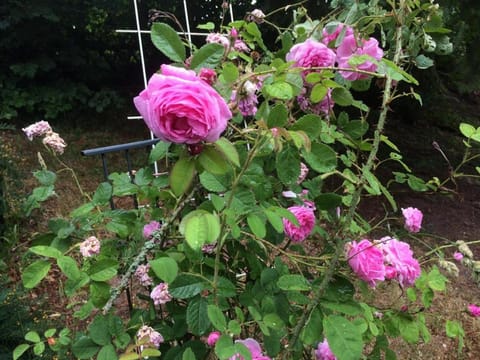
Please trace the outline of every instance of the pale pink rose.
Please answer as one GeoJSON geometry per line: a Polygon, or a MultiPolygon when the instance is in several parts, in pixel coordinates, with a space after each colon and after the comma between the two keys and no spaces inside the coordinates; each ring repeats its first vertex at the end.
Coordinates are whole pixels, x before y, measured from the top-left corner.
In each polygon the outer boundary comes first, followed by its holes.
{"type": "Polygon", "coordinates": [[[206,43],[216,43],[221,45],[224,46],[225,49],[228,49],[230,46],[230,41],[227,36],[224,35],[219,33],[211,33],[207,35],[206,39],[206,43]]]}
{"type": "Polygon", "coordinates": [[[249,13],[247,17],[247,21],[254,22],[258,24],[259,24],[263,23],[266,16],[262,10],[258,9],[254,9],[253,11],[249,13]]]}
{"type": "Polygon", "coordinates": [[[55,153],[62,155],[67,145],[65,141],[60,137],[58,133],[51,131],[45,135],[45,136],[42,141],[44,145],[45,145],[51,148],[55,153]]]}
{"type": "Polygon", "coordinates": [[[80,244],[80,253],[85,257],[90,257],[96,254],[100,254],[100,241],[94,236],[90,236],[81,243],[80,244]]]}
{"type": "Polygon", "coordinates": [[[146,338],[148,338],[148,343],[149,343],[158,348],[160,344],[164,342],[164,339],[162,335],[151,327],[149,326],[144,325],[138,330],[137,334],[137,338],[140,340],[146,338]]]}
{"type": "Polygon", "coordinates": [[[221,333],[217,331],[212,331],[208,336],[207,340],[207,344],[210,346],[214,346],[220,337],[221,335],[221,333]]]}
{"type": "MultiPolygon", "coordinates": [[[[353,57],[351,56],[362,55],[367,55],[378,61],[383,57],[383,51],[379,46],[378,42],[374,37],[367,40],[363,39],[358,39],[352,34],[345,37],[337,49],[337,60],[339,68],[352,68],[348,61],[353,57]]],[[[351,81],[368,78],[368,75],[349,71],[339,71],[343,78],[351,81]]],[[[365,60],[362,64],[355,66],[356,69],[371,72],[375,72],[377,68],[377,64],[369,60],[365,60]]]]}
{"type": "Polygon", "coordinates": [[[390,266],[395,270],[395,279],[399,282],[402,287],[412,286],[421,273],[421,269],[419,263],[413,256],[413,252],[410,248],[409,244],[406,243],[393,238],[386,237],[381,239],[379,245],[384,255],[384,261],[388,269],[390,266]]]}
{"type": "Polygon", "coordinates": [[[321,42],[327,45],[331,44],[331,43],[335,44],[335,42],[341,33],[345,26],[346,26],[346,30],[345,31],[344,36],[346,36],[354,34],[354,30],[350,26],[340,23],[336,25],[336,28],[334,24],[327,24],[327,26],[323,28],[322,33],[322,37],[321,42]]]}
{"type": "MultiPolygon", "coordinates": [[[[240,343],[247,347],[251,355],[252,359],[253,360],[271,360],[271,358],[265,355],[263,355],[261,347],[257,341],[251,338],[246,338],[248,339],[241,340],[237,340],[234,342],[239,343],[240,343]]],[[[237,354],[232,357],[228,360],[244,360],[244,357],[239,354],[237,354]]]]}
{"type": "Polygon", "coordinates": [[[371,287],[375,287],[377,281],[385,281],[385,269],[383,253],[380,249],[367,239],[363,239],[358,243],[354,241],[347,244],[347,254],[348,262],[352,269],[358,277],[368,283],[371,287]]]}
{"type": "Polygon", "coordinates": [[[168,284],[164,283],[159,283],[151,292],[149,297],[153,300],[155,305],[159,305],[164,304],[172,300],[172,296],[170,294],[168,290],[168,284]]]}
{"type": "MultiPolygon", "coordinates": [[[[294,45],[286,55],[286,61],[295,61],[294,66],[299,67],[304,67],[308,68],[313,67],[332,67],[335,63],[335,52],[322,43],[310,38],[304,42],[294,45]]],[[[306,70],[304,74],[309,73],[306,70]]]]}
{"type": "Polygon", "coordinates": [[[457,261],[461,261],[463,259],[464,255],[460,252],[456,251],[455,253],[454,251],[453,258],[457,261]]]}
{"type": "Polygon", "coordinates": [[[240,52],[249,53],[250,51],[250,49],[243,40],[239,39],[236,39],[233,45],[233,47],[236,51],[240,52]]]}
{"type": "Polygon", "coordinates": [[[480,317],[480,307],[474,304],[469,304],[468,306],[468,310],[471,316],[476,317],[480,317]]]}
{"type": "Polygon", "coordinates": [[[160,229],[162,225],[157,221],[152,221],[143,226],[143,235],[145,239],[150,239],[155,231],[159,230],[160,229]]]}
{"type": "Polygon", "coordinates": [[[420,231],[423,218],[423,214],[422,213],[419,209],[411,207],[409,207],[401,210],[404,217],[405,223],[405,228],[410,232],[416,233],[420,231]]]}
{"type": "Polygon", "coordinates": [[[139,265],[135,272],[135,275],[139,281],[141,285],[145,286],[149,286],[153,284],[153,280],[152,279],[149,275],[148,273],[150,269],[150,265],[148,264],[141,264],[143,265],[139,265]]]}
{"type": "Polygon", "coordinates": [[[22,130],[30,141],[32,141],[34,137],[39,137],[44,135],[52,131],[52,129],[48,122],[47,122],[43,120],[30,125],[25,128],[22,128],[22,130]]]}
{"type": "Polygon", "coordinates": [[[217,76],[217,75],[214,69],[206,68],[202,68],[199,73],[200,80],[201,79],[205,81],[210,85],[212,85],[216,82],[217,76]]]}
{"type": "Polygon", "coordinates": [[[193,144],[204,141],[215,142],[227,126],[227,122],[232,116],[227,104],[221,96],[210,86],[196,75],[194,71],[167,65],[161,65],[161,74],[155,74],[150,78],[147,88],[134,98],[135,105],[150,130],[160,139],[168,142],[193,144]]]}
{"type": "Polygon", "coordinates": [[[337,359],[331,350],[328,343],[327,339],[325,338],[323,342],[319,343],[317,348],[315,351],[316,359],[319,360],[337,360],[337,359]]]}
{"type": "Polygon", "coordinates": [[[296,218],[300,226],[297,226],[284,217],[283,222],[285,234],[293,241],[296,242],[301,242],[305,240],[311,233],[314,227],[316,219],[315,218],[314,209],[310,207],[306,206],[294,206],[287,208],[296,218]]]}

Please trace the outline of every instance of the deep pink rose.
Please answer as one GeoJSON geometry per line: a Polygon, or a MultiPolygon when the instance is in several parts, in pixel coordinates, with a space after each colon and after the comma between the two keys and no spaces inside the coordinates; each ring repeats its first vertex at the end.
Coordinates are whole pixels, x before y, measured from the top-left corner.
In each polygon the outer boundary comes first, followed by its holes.
{"type": "Polygon", "coordinates": [[[296,218],[298,220],[299,226],[297,226],[284,217],[283,222],[285,234],[293,241],[296,242],[302,242],[309,236],[312,231],[315,224],[315,219],[314,208],[307,206],[293,206],[288,208],[288,209],[296,218]]]}
{"type": "Polygon", "coordinates": [[[456,251],[455,253],[454,251],[453,258],[457,261],[461,261],[463,259],[464,255],[460,252],[456,251]]]}
{"type": "Polygon", "coordinates": [[[321,42],[327,45],[337,40],[338,37],[341,33],[344,27],[346,26],[345,34],[344,36],[352,35],[355,31],[349,26],[344,25],[346,24],[338,23],[335,28],[335,24],[327,24],[327,25],[322,31],[322,37],[321,42]]]}
{"type": "Polygon", "coordinates": [[[384,261],[388,268],[393,268],[395,272],[395,277],[402,287],[412,286],[417,278],[420,276],[421,272],[420,266],[417,260],[413,257],[413,253],[408,244],[393,238],[386,237],[380,240],[380,247],[384,255],[384,261]]]}
{"type": "MultiPolygon", "coordinates": [[[[378,42],[374,37],[367,40],[363,39],[358,39],[352,34],[345,37],[337,49],[337,58],[338,66],[342,68],[352,68],[348,61],[352,58],[352,56],[363,55],[367,55],[379,61],[383,56],[383,51],[379,46],[378,42]]],[[[349,71],[339,71],[343,78],[351,81],[368,78],[368,75],[349,71]]],[[[375,72],[377,68],[377,65],[371,61],[367,60],[355,67],[356,69],[371,72],[375,72]]]]}
{"type": "Polygon", "coordinates": [[[221,335],[221,333],[217,331],[212,331],[208,336],[207,340],[207,344],[210,346],[214,346],[220,337],[221,335]]]}
{"type": "Polygon", "coordinates": [[[367,239],[363,239],[358,244],[355,240],[347,245],[347,252],[348,262],[352,269],[358,277],[368,283],[370,286],[375,287],[377,281],[384,281],[386,269],[385,269],[383,253],[380,249],[367,239]]]}
{"type": "Polygon", "coordinates": [[[318,344],[318,346],[316,350],[315,351],[316,359],[319,360],[337,360],[337,359],[331,350],[328,343],[327,339],[324,339],[324,341],[318,344]]]}
{"type": "Polygon", "coordinates": [[[420,231],[423,218],[423,214],[422,213],[419,209],[411,207],[409,207],[401,210],[404,217],[405,223],[405,228],[410,232],[416,233],[420,231]]]}
{"type": "Polygon", "coordinates": [[[204,141],[215,142],[226,127],[228,122],[232,115],[224,99],[209,85],[197,76],[194,71],[167,65],[161,65],[161,74],[155,74],[150,78],[147,88],[134,98],[135,106],[152,132],[160,139],[168,142],[193,144],[204,141]]]}
{"type": "Polygon", "coordinates": [[[468,310],[471,316],[472,315],[474,317],[480,317],[480,307],[474,304],[469,304],[468,306],[468,310]]]}
{"type": "MultiPolygon", "coordinates": [[[[246,338],[248,339],[241,340],[237,340],[234,342],[239,343],[245,345],[251,354],[252,360],[271,360],[269,356],[263,355],[261,347],[257,341],[251,338],[246,338]]],[[[230,358],[230,360],[244,360],[244,357],[238,354],[237,354],[230,358]]]]}
{"type": "Polygon", "coordinates": [[[299,67],[332,67],[335,63],[335,52],[322,43],[312,39],[307,39],[305,42],[294,45],[286,56],[286,60],[295,62],[294,66],[299,67]]]}

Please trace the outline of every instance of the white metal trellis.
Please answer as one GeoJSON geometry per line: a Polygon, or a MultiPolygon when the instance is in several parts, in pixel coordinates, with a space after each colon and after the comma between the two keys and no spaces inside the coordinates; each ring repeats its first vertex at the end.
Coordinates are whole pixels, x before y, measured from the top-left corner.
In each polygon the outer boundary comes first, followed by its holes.
{"type": "MultiPolygon", "coordinates": [[[[147,75],[146,70],[144,53],[143,46],[142,35],[150,34],[150,30],[142,30],[141,27],[138,7],[137,0],[132,0],[135,14],[136,24],[135,29],[119,29],[115,32],[122,33],[128,33],[137,35],[140,56],[141,64],[141,68],[144,85],[145,89],[147,86],[147,75]]],[[[186,33],[179,32],[180,35],[186,35],[191,49],[192,36],[202,36],[206,37],[208,34],[208,32],[191,32],[190,20],[188,10],[187,0],[183,0],[183,4],[185,19],[186,33]]],[[[229,3],[229,13],[232,22],[234,19],[233,12],[233,8],[231,3],[229,3]]],[[[127,116],[128,120],[142,119],[142,117],[137,115],[127,116]]],[[[158,171],[157,162],[154,165],[156,174],[158,171]]],[[[154,137],[154,135],[150,130],[150,136],[152,140],[154,137]]]]}

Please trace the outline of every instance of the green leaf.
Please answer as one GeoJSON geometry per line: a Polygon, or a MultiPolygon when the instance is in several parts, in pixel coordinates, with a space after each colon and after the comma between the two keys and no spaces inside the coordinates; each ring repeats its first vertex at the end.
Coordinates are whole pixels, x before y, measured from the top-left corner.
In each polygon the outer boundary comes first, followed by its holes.
{"type": "Polygon", "coordinates": [[[315,198],[315,204],[318,209],[323,210],[329,210],[337,207],[341,205],[342,201],[342,197],[339,195],[335,193],[323,193],[321,194],[315,198]]]}
{"type": "Polygon", "coordinates": [[[476,131],[475,127],[470,124],[466,123],[462,123],[459,125],[459,129],[462,134],[463,135],[468,138],[471,138],[476,132],[476,131]]]}
{"type": "Polygon", "coordinates": [[[232,83],[236,81],[238,79],[239,75],[238,67],[231,62],[227,62],[222,65],[223,70],[222,73],[223,79],[224,79],[226,83],[232,83]]]}
{"type": "Polygon", "coordinates": [[[41,202],[45,201],[47,199],[55,194],[53,185],[48,185],[50,186],[40,186],[36,188],[32,191],[32,196],[36,201],[41,202]]]}
{"type": "Polygon", "coordinates": [[[90,279],[88,275],[84,272],[80,271],[78,277],[74,278],[69,278],[65,283],[65,294],[69,297],[73,296],[75,292],[76,291],[89,283],[90,279]]]}
{"type": "Polygon", "coordinates": [[[297,150],[292,146],[285,146],[277,155],[275,160],[277,175],[280,181],[286,185],[295,184],[300,174],[300,157],[297,150]]]}
{"type": "Polygon", "coordinates": [[[199,179],[200,177],[200,182],[204,188],[208,190],[208,191],[215,192],[219,193],[224,192],[227,190],[226,186],[221,182],[219,178],[214,175],[210,173],[205,171],[200,174],[199,179]]]}
{"type": "Polygon", "coordinates": [[[322,120],[320,116],[312,114],[307,114],[296,120],[294,124],[289,128],[292,130],[300,131],[299,130],[303,131],[308,135],[310,139],[315,139],[320,135],[322,127],[322,120]]]}
{"type": "Polygon", "coordinates": [[[98,354],[96,359],[99,360],[114,360],[118,359],[118,357],[114,347],[113,344],[107,344],[101,348],[98,354]]]}
{"type": "Polygon", "coordinates": [[[195,354],[191,348],[187,348],[183,353],[182,358],[182,360],[196,360],[195,354]]]}
{"type": "Polygon", "coordinates": [[[267,122],[268,127],[271,128],[279,127],[283,127],[287,124],[288,120],[288,111],[285,105],[280,103],[273,107],[268,115],[267,122]]]}
{"type": "Polygon", "coordinates": [[[275,330],[282,330],[285,326],[283,321],[278,314],[274,313],[270,313],[265,315],[264,314],[263,319],[262,319],[266,326],[268,327],[275,330]]]}
{"type": "Polygon", "coordinates": [[[323,318],[323,325],[326,338],[332,351],[339,360],[357,360],[361,358],[363,346],[362,335],[357,326],[343,317],[335,315],[331,315],[323,318]]]}
{"type": "Polygon", "coordinates": [[[41,260],[37,260],[24,269],[22,273],[22,281],[25,288],[29,289],[33,288],[46,276],[50,269],[51,265],[50,261],[41,260]]]}
{"type": "Polygon", "coordinates": [[[310,95],[310,99],[312,103],[318,103],[324,99],[328,92],[328,88],[322,84],[315,84],[312,90],[310,95]]]}
{"type": "Polygon", "coordinates": [[[218,216],[207,212],[199,210],[191,213],[182,220],[181,225],[181,231],[184,235],[187,242],[192,249],[196,250],[200,250],[203,245],[215,242],[220,234],[221,227],[220,226],[220,222],[218,216]]]}
{"type": "Polygon", "coordinates": [[[228,163],[223,155],[222,151],[219,150],[213,147],[206,147],[198,157],[198,161],[204,170],[213,174],[220,175],[225,174],[230,168],[228,163]]]}
{"type": "Polygon", "coordinates": [[[362,313],[362,309],[357,302],[352,301],[346,302],[321,301],[321,306],[330,310],[353,316],[358,315],[362,313]]]}
{"type": "Polygon", "coordinates": [[[360,139],[367,131],[369,127],[369,125],[366,121],[358,120],[354,120],[352,121],[351,121],[343,127],[343,130],[353,139],[360,139]]]}
{"type": "Polygon", "coordinates": [[[225,52],[225,48],[221,45],[216,43],[209,43],[204,45],[194,53],[191,63],[190,68],[194,70],[199,70],[202,68],[215,68],[221,61],[223,57],[225,52]]]}
{"type": "Polygon", "coordinates": [[[277,83],[269,84],[265,85],[263,88],[267,95],[273,98],[276,98],[282,100],[288,100],[292,98],[293,98],[293,89],[291,85],[289,83],[285,82],[275,82],[277,83]]]}
{"type": "Polygon", "coordinates": [[[351,106],[354,100],[352,95],[348,89],[342,87],[338,87],[338,88],[333,89],[331,94],[333,101],[337,104],[341,106],[351,106]]]}
{"type": "Polygon", "coordinates": [[[292,291],[306,291],[311,289],[310,283],[306,280],[304,276],[295,274],[291,275],[284,275],[280,277],[276,285],[283,290],[292,291]]]}
{"type": "Polygon", "coordinates": [[[97,315],[93,320],[88,327],[89,335],[93,342],[99,345],[105,345],[110,344],[111,340],[111,336],[109,332],[108,324],[108,320],[106,316],[101,315],[97,315]]]}
{"type": "Polygon", "coordinates": [[[95,281],[106,281],[112,279],[117,274],[118,262],[112,259],[103,259],[94,263],[88,271],[90,278],[95,281]]]}
{"type": "Polygon", "coordinates": [[[45,338],[51,337],[54,336],[57,330],[54,328],[49,328],[51,329],[47,329],[44,333],[45,338]]]}
{"type": "Polygon", "coordinates": [[[110,296],[110,287],[108,283],[102,282],[92,282],[90,285],[90,299],[93,304],[94,305],[98,308],[100,308],[104,306],[108,300],[110,296]]]}
{"type": "Polygon", "coordinates": [[[186,299],[191,298],[195,296],[201,292],[204,288],[204,284],[201,278],[192,275],[180,274],[169,286],[169,291],[171,295],[175,298],[180,299],[186,299]]]}
{"type": "Polygon", "coordinates": [[[332,171],[336,168],[337,164],[336,152],[329,146],[324,144],[318,143],[313,143],[311,147],[311,151],[309,152],[304,151],[303,154],[305,160],[311,168],[320,173],[332,171]]]}
{"type": "Polygon", "coordinates": [[[366,180],[367,180],[369,187],[366,187],[368,192],[371,194],[375,195],[379,195],[381,193],[379,185],[380,183],[378,179],[371,172],[365,168],[363,170],[363,175],[366,180]]]}
{"type": "Polygon", "coordinates": [[[160,356],[161,354],[161,353],[158,349],[150,348],[145,348],[141,353],[141,358],[156,357],[160,356]]]}
{"type": "Polygon", "coordinates": [[[16,360],[20,358],[30,347],[30,345],[26,344],[21,344],[16,347],[15,348],[13,352],[13,360],[16,360]]]}
{"type": "Polygon", "coordinates": [[[45,186],[49,186],[54,184],[56,180],[57,177],[55,173],[51,171],[47,170],[43,170],[35,171],[33,174],[36,179],[38,180],[41,185],[45,186]]]}
{"type": "Polygon", "coordinates": [[[308,318],[305,326],[301,334],[301,339],[305,344],[309,345],[313,345],[324,339],[321,339],[323,331],[323,325],[322,321],[323,317],[322,312],[316,307],[310,314],[308,318]]]}
{"type": "Polygon", "coordinates": [[[72,350],[74,355],[79,359],[89,359],[93,357],[98,351],[101,348],[88,337],[86,336],[81,336],[72,346],[72,350]]]}
{"type": "Polygon", "coordinates": [[[211,324],[208,315],[208,309],[207,307],[208,303],[206,299],[201,297],[198,297],[191,300],[188,305],[186,313],[186,320],[190,330],[194,334],[200,336],[204,334],[207,331],[211,324]]]}
{"type": "Polygon", "coordinates": [[[173,282],[177,276],[178,272],[178,265],[176,261],[170,257],[161,257],[156,259],[149,261],[151,268],[157,277],[163,280],[164,282],[169,283],[173,282]]]}
{"type": "Polygon", "coordinates": [[[223,313],[218,306],[214,305],[208,305],[207,310],[208,315],[209,319],[214,327],[218,330],[222,332],[225,332],[227,328],[227,325],[225,317],[223,313]]]}
{"type": "Polygon", "coordinates": [[[30,331],[26,333],[24,337],[25,340],[36,343],[41,341],[39,334],[35,331],[30,331]]]}
{"type": "Polygon", "coordinates": [[[86,203],[73,210],[70,214],[70,215],[72,218],[81,217],[86,215],[90,213],[95,207],[92,203],[86,203]]]}
{"type": "Polygon", "coordinates": [[[34,354],[37,355],[37,356],[42,354],[45,350],[45,343],[41,342],[39,342],[34,345],[33,350],[34,354]]]}
{"type": "Polygon", "coordinates": [[[92,200],[94,204],[103,205],[107,204],[111,198],[113,193],[113,189],[111,184],[108,182],[102,182],[98,187],[96,191],[93,196],[92,200]]]}
{"type": "Polygon", "coordinates": [[[266,234],[266,230],[265,221],[263,220],[257,215],[253,213],[250,213],[247,217],[247,223],[249,227],[255,236],[261,239],[265,238],[266,234]]]}
{"type": "Polygon", "coordinates": [[[41,256],[50,257],[56,259],[64,255],[59,250],[53,247],[40,245],[38,246],[34,246],[30,248],[29,247],[29,251],[41,256]]]}
{"type": "Polygon", "coordinates": [[[231,337],[227,335],[221,335],[221,336],[218,340],[215,345],[215,353],[218,357],[221,360],[228,359],[232,357],[236,354],[236,350],[233,344],[233,341],[231,337]]]}
{"type": "Polygon", "coordinates": [[[270,209],[264,209],[264,212],[269,222],[275,230],[276,232],[281,233],[284,231],[283,222],[283,218],[274,211],[270,209]]]}
{"type": "Polygon", "coordinates": [[[462,337],[464,336],[464,331],[462,326],[460,322],[451,320],[447,320],[445,325],[446,335],[451,338],[462,337]]]}
{"type": "Polygon", "coordinates": [[[76,279],[80,278],[80,271],[78,268],[76,261],[72,258],[68,256],[62,256],[57,259],[57,264],[63,273],[70,279],[76,279]]]}
{"type": "Polygon", "coordinates": [[[160,141],[156,144],[155,144],[151,151],[149,155],[149,159],[148,160],[150,164],[163,159],[168,153],[169,148],[171,144],[170,142],[160,141]]]}
{"type": "Polygon", "coordinates": [[[415,63],[418,69],[426,69],[431,67],[434,65],[434,61],[430,58],[422,54],[419,54],[415,59],[415,63]]]}
{"type": "Polygon", "coordinates": [[[220,137],[214,144],[215,148],[220,152],[223,154],[223,155],[229,162],[237,167],[240,167],[240,162],[238,153],[234,145],[227,139],[223,137],[220,137]]]}
{"type": "Polygon", "coordinates": [[[188,189],[191,185],[195,176],[195,164],[193,160],[189,158],[182,158],[177,161],[171,171],[169,178],[170,186],[174,194],[177,196],[183,195],[188,189]]]}
{"type": "Polygon", "coordinates": [[[430,272],[428,274],[428,286],[434,291],[444,291],[446,287],[446,283],[448,280],[444,275],[440,273],[440,272],[436,266],[434,266],[430,272]]]}
{"type": "Polygon", "coordinates": [[[176,31],[168,25],[163,23],[153,23],[151,30],[151,40],[155,47],[171,60],[177,62],[182,62],[186,59],[186,54],[185,47],[176,31]]]}

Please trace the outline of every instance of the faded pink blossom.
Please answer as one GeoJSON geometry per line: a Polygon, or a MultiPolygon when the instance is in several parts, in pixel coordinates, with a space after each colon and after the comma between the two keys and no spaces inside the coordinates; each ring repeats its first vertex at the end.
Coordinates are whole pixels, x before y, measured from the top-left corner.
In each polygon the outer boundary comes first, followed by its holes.
{"type": "Polygon", "coordinates": [[[474,304],[469,304],[468,306],[468,310],[471,316],[476,317],[480,317],[480,306],[478,306],[474,304]]]}
{"type": "Polygon", "coordinates": [[[327,90],[327,93],[324,98],[317,103],[313,103],[310,98],[310,93],[311,89],[303,88],[299,95],[297,97],[297,101],[301,110],[306,112],[310,112],[314,114],[321,115],[323,114],[328,116],[331,112],[335,104],[332,98],[331,94],[332,90],[330,89],[327,90]]]}
{"type": "Polygon", "coordinates": [[[342,32],[345,26],[346,28],[344,34],[344,36],[348,36],[353,34],[354,32],[353,28],[347,25],[340,23],[336,24],[327,24],[327,25],[322,31],[322,37],[321,42],[328,46],[329,44],[334,43],[342,32]]]}
{"type": "Polygon", "coordinates": [[[207,340],[207,344],[210,346],[214,346],[220,337],[221,335],[221,333],[217,331],[212,331],[208,336],[207,340]]]}
{"type": "Polygon", "coordinates": [[[210,85],[212,85],[216,82],[217,76],[217,75],[214,69],[206,68],[202,68],[199,73],[199,77],[210,85]]]}
{"type": "Polygon", "coordinates": [[[413,252],[410,248],[409,244],[406,243],[393,238],[386,237],[381,239],[379,246],[384,256],[384,262],[388,268],[393,268],[395,275],[395,279],[399,282],[402,287],[412,286],[421,273],[421,269],[419,263],[413,256],[413,252]]]}
{"type": "Polygon", "coordinates": [[[301,242],[305,240],[311,233],[314,227],[316,218],[315,220],[314,208],[307,206],[294,206],[287,208],[296,218],[300,226],[297,226],[284,217],[283,222],[285,234],[293,241],[296,242],[301,242]]]}
{"type": "Polygon", "coordinates": [[[299,177],[298,177],[296,182],[297,184],[301,184],[305,179],[307,176],[309,172],[309,167],[308,169],[307,165],[302,162],[300,164],[300,173],[299,177]]]}
{"type": "Polygon", "coordinates": [[[85,257],[90,257],[96,254],[100,254],[100,241],[94,236],[90,236],[81,243],[80,244],[80,253],[85,257]]]}
{"type": "Polygon", "coordinates": [[[258,101],[256,93],[262,83],[260,82],[255,83],[247,79],[243,85],[240,91],[233,90],[231,96],[231,101],[236,101],[238,105],[240,111],[243,116],[252,116],[256,114],[258,101]]]}
{"type": "MultiPolygon", "coordinates": [[[[330,49],[324,44],[313,39],[309,38],[304,42],[294,45],[286,55],[286,61],[294,61],[294,67],[303,67],[307,68],[314,67],[330,67],[334,65],[336,56],[334,51],[330,49]]],[[[310,71],[304,71],[303,74],[305,75],[310,71]]]]}
{"type": "Polygon", "coordinates": [[[144,225],[143,230],[143,235],[145,239],[150,239],[153,235],[154,232],[159,230],[161,227],[162,226],[160,222],[154,220],[148,223],[149,224],[144,225]]]}
{"type": "Polygon", "coordinates": [[[42,141],[44,145],[45,145],[52,149],[55,153],[62,155],[67,145],[65,141],[62,139],[58,133],[51,131],[47,133],[46,134],[42,141]]]}
{"type": "Polygon", "coordinates": [[[225,100],[210,86],[196,75],[194,71],[163,64],[161,68],[161,74],[155,74],[150,78],[147,88],[134,98],[135,105],[150,130],[161,140],[177,143],[195,144],[203,141],[214,142],[219,138],[221,133],[225,130],[228,121],[232,115],[225,100]]]}
{"type": "MultiPolygon", "coordinates": [[[[377,68],[377,64],[376,64],[370,60],[367,60],[360,64],[353,67],[349,62],[352,57],[355,56],[367,55],[378,61],[383,57],[383,51],[379,46],[378,41],[374,38],[369,38],[368,40],[362,39],[358,39],[352,34],[345,37],[337,49],[337,58],[338,66],[342,68],[353,68],[364,71],[375,72],[377,68]]],[[[351,81],[368,78],[368,75],[350,71],[339,71],[343,78],[351,81]]]]}
{"type": "Polygon", "coordinates": [[[382,251],[375,245],[367,239],[363,239],[358,243],[355,241],[349,243],[346,245],[348,262],[352,269],[358,277],[368,283],[372,287],[376,287],[376,282],[385,280],[385,272],[384,257],[382,251]]]}
{"type": "Polygon", "coordinates": [[[42,120],[30,125],[25,128],[22,128],[22,130],[30,141],[32,141],[34,137],[39,137],[44,135],[50,132],[52,132],[52,128],[51,127],[47,121],[42,120]]]}
{"type": "Polygon", "coordinates": [[[337,360],[337,359],[331,350],[328,343],[327,339],[325,338],[323,342],[319,343],[317,348],[315,351],[316,359],[319,360],[337,360]]]}
{"type": "Polygon", "coordinates": [[[159,283],[151,292],[149,297],[153,300],[155,305],[159,305],[164,304],[172,300],[172,296],[170,294],[168,290],[168,284],[164,283],[159,283]]]}
{"type": "MultiPolygon", "coordinates": [[[[236,340],[235,343],[240,343],[247,347],[251,355],[252,359],[253,360],[271,360],[271,358],[263,354],[260,344],[255,340],[251,338],[246,338],[248,339],[240,340],[236,340]]],[[[232,357],[228,360],[244,360],[244,357],[239,354],[237,354],[232,357]]]]}
{"type": "Polygon", "coordinates": [[[405,223],[405,228],[410,232],[416,233],[420,231],[423,218],[423,214],[419,209],[411,207],[409,207],[401,210],[404,217],[405,223]]]}
{"type": "Polygon", "coordinates": [[[206,43],[216,43],[222,45],[227,50],[230,46],[230,41],[227,36],[219,33],[211,33],[207,35],[206,39],[206,43]]]}
{"type": "Polygon", "coordinates": [[[138,330],[137,334],[137,338],[140,340],[146,338],[148,338],[148,343],[152,345],[157,348],[161,345],[160,344],[164,342],[164,339],[162,335],[151,327],[149,326],[144,325],[138,330]]]}
{"type": "Polygon", "coordinates": [[[454,251],[453,258],[457,261],[461,261],[463,259],[464,255],[460,252],[456,251],[455,253],[454,251]]]}
{"type": "Polygon", "coordinates": [[[259,24],[263,23],[266,16],[262,10],[258,9],[254,9],[253,11],[249,13],[247,17],[247,21],[252,22],[259,24]]]}
{"type": "Polygon", "coordinates": [[[237,39],[234,41],[233,48],[237,51],[246,53],[250,52],[250,49],[243,40],[239,39],[237,39]]]}
{"type": "Polygon", "coordinates": [[[143,265],[139,265],[135,272],[135,275],[141,284],[141,285],[146,286],[150,286],[154,283],[153,282],[152,278],[150,277],[148,273],[150,269],[150,264],[141,264],[143,265]]]}

